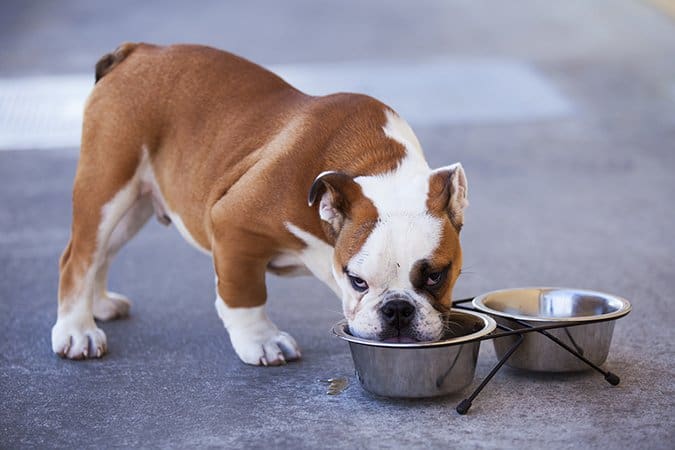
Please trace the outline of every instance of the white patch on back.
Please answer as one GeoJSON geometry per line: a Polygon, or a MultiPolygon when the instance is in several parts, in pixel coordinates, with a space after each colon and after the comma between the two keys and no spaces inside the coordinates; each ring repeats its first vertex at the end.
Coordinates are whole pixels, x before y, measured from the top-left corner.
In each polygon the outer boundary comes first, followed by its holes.
{"type": "Polygon", "coordinates": [[[385,135],[395,140],[403,145],[407,150],[424,159],[422,149],[418,139],[417,138],[412,129],[406,121],[396,114],[389,110],[385,110],[385,114],[387,121],[383,127],[385,135]]]}

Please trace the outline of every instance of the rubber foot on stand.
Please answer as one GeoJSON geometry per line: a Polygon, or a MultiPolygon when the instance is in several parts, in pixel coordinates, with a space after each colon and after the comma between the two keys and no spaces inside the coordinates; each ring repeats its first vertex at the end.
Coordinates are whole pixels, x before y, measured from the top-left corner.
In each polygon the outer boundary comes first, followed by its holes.
{"type": "Polygon", "coordinates": [[[458,406],[456,407],[456,411],[461,415],[465,415],[468,411],[472,405],[472,402],[467,399],[464,399],[464,400],[460,402],[458,406]]]}
{"type": "Polygon", "coordinates": [[[620,382],[620,378],[616,375],[611,372],[608,371],[605,376],[605,380],[610,383],[610,384],[615,386],[619,384],[620,382]]]}

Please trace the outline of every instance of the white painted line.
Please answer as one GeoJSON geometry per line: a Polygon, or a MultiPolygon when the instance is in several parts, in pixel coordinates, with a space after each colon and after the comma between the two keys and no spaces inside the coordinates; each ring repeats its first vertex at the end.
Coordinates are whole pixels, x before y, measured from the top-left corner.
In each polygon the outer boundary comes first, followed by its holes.
{"type": "MultiPolygon", "coordinates": [[[[270,68],[306,93],[320,95],[336,92],[359,92],[371,95],[390,105],[413,125],[508,123],[560,118],[570,115],[573,111],[572,105],[548,82],[530,66],[518,62],[488,59],[415,63],[371,63],[357,62],[274,66],[270,68]]],[[[41,149],[79,147],[83,105],[93,85],[93,74],[82,75],[0,79],[0,149],[41,149]]]]}
{"type": "Polygon", "coordinates": [[[84,103],[93,85],[93,74],[83,76],[57,76],[5,79],[0,79],[0,149],[43,149],[73,147],[79,147],[82,122],[82,112],[84,103]]]}

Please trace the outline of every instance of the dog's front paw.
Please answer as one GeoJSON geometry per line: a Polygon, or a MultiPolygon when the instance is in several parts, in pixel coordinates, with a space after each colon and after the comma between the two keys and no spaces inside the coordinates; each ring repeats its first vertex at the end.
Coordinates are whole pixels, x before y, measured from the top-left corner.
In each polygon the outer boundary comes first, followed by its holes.
{"type": "Polygon", "coordinates": [[[93,306],[93,313],[95,318],[102,321],[108,321],[128,316],[131,304],[130,300],[123,295],[112,292],[106,292],[105,295],[102,295],[95,298],[93,306]]]}
{"type": "Polygon", "coordinates": [[[52,350],[61,357],[72,359],[99,358],[105,354],[107,350],[107,342],[105,333],[95,325],[93,318],[90,320],[74,320],[70,318],[58,319],[52,330],[52,350]]]}
{"type": "Polygon", "coordinates": [[[235,331],[230,331],[230,337],[234,350],[242,361],[248,364],[270,366],[282,365],[289,361],[298,360],[301,356],[301,352],[295,340],[288,333],[277,330],[268,330],[263,333],[253,333],[246,330],[237,330],[235,331]]]}
{"type": "Polygon", "coordinates": [[[247,308],[229,308],[221,298],[217,297],[215,306],[218,313],[229,333],[232,346],[239,357],[243,362],[253,365],[281,365],[289,361],[296,360],[301,357],[300,350],[295,340],[287,333],[280,331],[268,317],[263,306],[247,308]]]}

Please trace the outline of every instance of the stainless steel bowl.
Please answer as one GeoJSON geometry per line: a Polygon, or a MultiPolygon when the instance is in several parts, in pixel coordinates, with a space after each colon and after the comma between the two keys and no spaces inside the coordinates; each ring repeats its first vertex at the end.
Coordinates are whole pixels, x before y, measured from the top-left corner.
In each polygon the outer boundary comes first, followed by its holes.
{"type": "MultiPolygon", "coordinates": [[[[538,288],[534,287],[493,291],[476,297],[472,302],[475,308],[496,317],[499,324],[519,328],[513,319],[523,321],[533,325],[558,324],[603,320],[595,323],[547,330],[548,332],[576,350],[595,364],[600,365],[605,362],[610,346],[614,325],[614,320],[630,313],[631,305],[627,300],[613,295],[587,290],[559,288],[538,288]]],[[[566,372],[588,370],[589,366],[542,334],[535,332],[526,333],[522,344],[509,359],[506,364],[512,367],[536,371],[555,372],[566,372]]],[[[516,335],[494,339],[494,345],[498,358],[502,357],[516,340],[516,335]]]]}
{"type": "Polygon", "coordinates": [[[333,328],[334,335],[349,342],[357,377],[365,390],[380,396],[399,398],[420,398],[444,395],[459,391],[473,381],[480,342],[473,340],[491,333],[496,327],[496,321],[487,315],[473,312],[458,312],[452,311],[450,319],[456,326],[457,336],[440,341],[415,343],[389,343],[366,340],[350,335],[347,320],[339,321],[333,328]]]}

